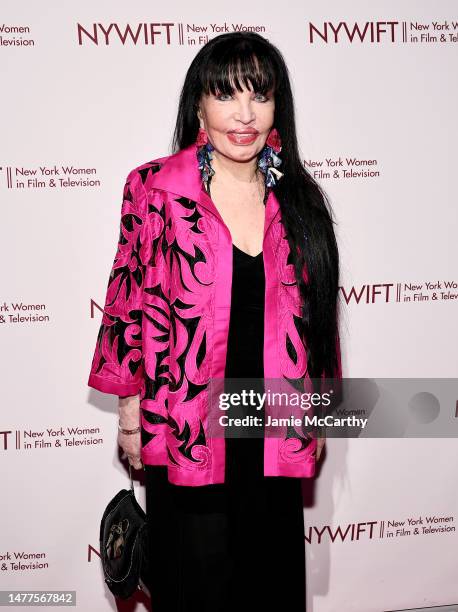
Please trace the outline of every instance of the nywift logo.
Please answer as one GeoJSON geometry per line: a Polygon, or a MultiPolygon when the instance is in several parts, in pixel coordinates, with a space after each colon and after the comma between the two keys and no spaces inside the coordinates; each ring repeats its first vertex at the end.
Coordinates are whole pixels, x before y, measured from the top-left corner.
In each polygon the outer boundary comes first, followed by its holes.
{"type": "Polygon", "coordinates": [[[109,23],[110,24],[95,23],[85,26],[77,22],[76,26],[77,42],[79,46],[107,46],[111,45],[134,46],[149,46],[168,47],[174,45],[200,46],[205,44],[213,37],[223,33],[232,32],[257,32],[265,34],[267,30],[266,25],[259,23],[228,22],[210,23],[191,23],[162,21],[160,22],[140,22],[133,25],[129,24],[109,23]]]}
{"type": "Polygon", "coordinates": [[[305,540],[310,544],[323,544],[328,543],[332,544],[348,542],[352,543],[377,539],[397,539],[402,537],[436,535],[452,532],[456,532],[456,517],[452,515],[433,515],[422,515],[385,520],[381,519],[354,523],[331,525],[327,524],[320,526],[313,525],[308,527],[305,533],[305,540]]]}
{"type": "MultiPolygon", "coordinates": [[[[90,43],[97,46],[107,46],[114,42],[119,42],[123,45],[129,44],[140,45],[154,45],[160,43],[167,45],[172,43],[173,30],[180,25],[172,22],[163,22],[159,23],[139,23],[132,27],[128,24],[121,25],[117,23],[111,23],[107,25],[100,23],[94,23],[90,26],[86,27],[77,22],[77,40],[79,45],[90,43]]],[[[178,37],[181,41],[183,31],[178,28],[178,37]]]]}
{"type": "Polygon", "coordinates": [[[321,23],[307,22],[306,27],[306,42],[310,44],[360,44],[364,43],[373,44],[392,44],[396,43],[427,44],[433,44],[454,43],[458,42],[458,21],[436,20],[422,22],[417,20],[407,21],[385,20],[355,22],[343,21],[325,21],[321,23]]]}
{"type": "Polygon", "coordinates": [[[373,304],[383,302],[425,303],[458,300],[458,282],[453,280],[442,280],[438,281],[427,281],[414,283],[410,282],[362,284],[358,286],[354,285],[349,287],[340,287],[341,294],[347,305],[352,304],[373,304]]]}
{"type": "Polygon", "coordinates": [[[14,430],[4,429],[0,430],[0,451],[18,450],[31,451],[45,449],[53,449],[75,447],[83,447],[98,445],[102,445],[104,440],[100,427],[91,427],[69,426],[63,427],[59,426],[57,427],[48,427],[40,429],[20,429],[14,430]]]}
{"type": "Polygon", "coordinates": [[[343,42],[356,43],[361,43],[368,42],[372,43],[389,42],[391,43],[396,42],[397,33],[401,22],[396,21],[378,21],[356,22],[348,22],[344,21],[336,22],[327,21],[320,24],[309,22],[307,30],[308,38],[307,42],[312,44],[317,42],[332,43],[339,43],[343,42]]]}

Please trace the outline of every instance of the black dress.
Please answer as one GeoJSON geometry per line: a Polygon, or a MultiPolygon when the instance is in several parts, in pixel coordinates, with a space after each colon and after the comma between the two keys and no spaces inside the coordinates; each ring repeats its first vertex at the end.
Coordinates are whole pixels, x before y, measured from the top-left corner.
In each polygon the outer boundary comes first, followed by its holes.
{"type": "MultiPolygon", "coordinates": [[[[226,470],[224,484],[188,487],[168,483],[166,466],[146,466],[146,498],[149,534],[149,548],[152,567],[150,584],[153,612],[242,612],[250,610],[305,612],[305,547],[301,479],[284,477],[263,477],[263,455],[264,443],[262,437],[234,438],[226,434],[226,470]]],[[[225,377],[229,379],[263,378],[264,300],[265,285],[263,252],[253,257],[234,246],[232,297],[225,377]]],[[[229,391],[234,391],[242,381],[232,380],[229,391]]],[[[254,381],[258,392],[263,390],[262,382],[254,381]]]]}

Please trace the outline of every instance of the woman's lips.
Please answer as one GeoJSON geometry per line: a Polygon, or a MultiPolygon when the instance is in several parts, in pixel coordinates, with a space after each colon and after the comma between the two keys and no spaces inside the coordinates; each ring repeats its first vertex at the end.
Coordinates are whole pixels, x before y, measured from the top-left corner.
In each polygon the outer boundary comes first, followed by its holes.
{"type": "Polygon", "coordinates": [[[258,136],[259,132],[252,132],[242,133],[232,132],[228,132],[227,135],[228,139],[234,144],[239,145],[246,145],[251,144],[255,141],[258,136]]]}

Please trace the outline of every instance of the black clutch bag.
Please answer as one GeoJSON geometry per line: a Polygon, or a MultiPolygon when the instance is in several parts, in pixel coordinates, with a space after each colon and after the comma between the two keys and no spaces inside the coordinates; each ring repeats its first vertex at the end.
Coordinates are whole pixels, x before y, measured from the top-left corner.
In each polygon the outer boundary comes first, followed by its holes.
{"type": "Polygon", "coordinates": [[[127,599],[133,595],[137,589],[142,589],[150,598],[149,578],[148,545],[146,515],[135,497],[130,464],[129,465],[130,489],[121,489],[110,502],[104,511],[100,526],[100,551],[105,581],[112,594],[122,599],[127,599]]]}

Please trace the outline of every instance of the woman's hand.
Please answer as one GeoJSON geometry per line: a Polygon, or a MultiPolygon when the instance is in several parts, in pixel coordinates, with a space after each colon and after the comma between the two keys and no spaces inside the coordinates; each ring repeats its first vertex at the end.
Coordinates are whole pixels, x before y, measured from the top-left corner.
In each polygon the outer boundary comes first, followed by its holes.
{"type": "MultiPolygon", "coordinates": [[[[140,403],[139,396],[120,397],[118,406],[119,412],[119,424],[122,429],[136,429],[140,424],[140,403]]],[[[142,469],[143,465],[141,459],[141,433],[129,434],[124,434],[118,430],[118,443],[127,457],[130,464],[134,469],[142,469]]]]}

